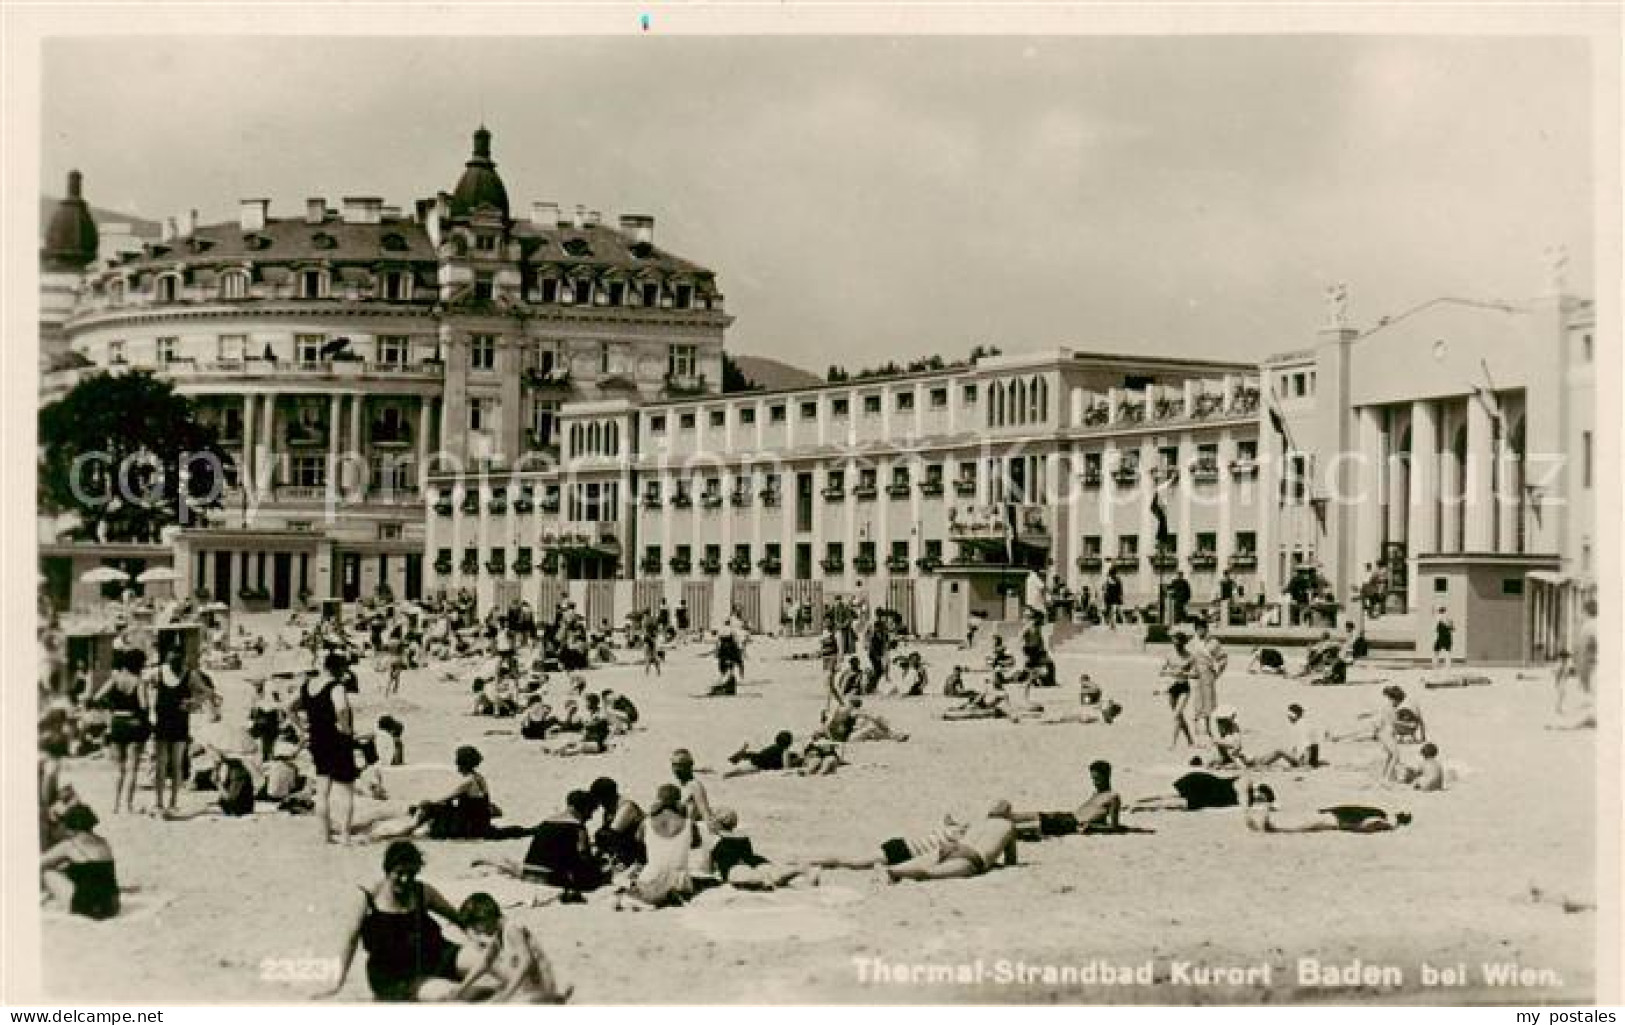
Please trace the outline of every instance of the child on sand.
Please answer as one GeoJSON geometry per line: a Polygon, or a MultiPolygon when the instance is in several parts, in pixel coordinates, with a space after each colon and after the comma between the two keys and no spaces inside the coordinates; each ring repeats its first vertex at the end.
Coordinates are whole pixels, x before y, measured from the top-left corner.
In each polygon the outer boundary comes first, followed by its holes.
{"type": "Polygon", "coordinates": [[[464,931],[474,943],[477,961],[451,996],[451,1000],[480,1000],[491,1003],[557,1004],[568,1002],[574,987],[560,992],[548,959],[525,924],[505,920],[495,899],[481,891],[469,896],[459,908],[459,917],[464,931]]]}

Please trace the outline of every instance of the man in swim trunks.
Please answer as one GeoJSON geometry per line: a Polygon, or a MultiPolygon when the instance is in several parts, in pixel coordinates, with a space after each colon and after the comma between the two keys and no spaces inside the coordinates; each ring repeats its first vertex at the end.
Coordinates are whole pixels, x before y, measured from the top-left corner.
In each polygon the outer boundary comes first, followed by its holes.
{"type": "Polygon", "coordinates": [[[1034,840],[1046,837],[1095,832],[1112,832],[1120,829],[1119,816],[1122,802],[1111,786],[1112,767],[1108,761],[1096,760],[1090,764],[1088,772],[1095,792],[1073,812],[1018,812],[1011,815],[1021,839],[1034,840]]]}
{"type": "Polygon", "coordinates": [[[793,735],[788,731],[780,731],[775,737],[772,744],[759,750],[753,750],[747,743],[729,757],[729,762],[737,766],[724,773],[725,777],[737,776],[762,771],[779,771],[785,768],[787,755],[793,742],[793,735]]]}
{"type": "Polygon", "coordinates": [[[877,877],[888,883],[906,880],[922,881],[973,877],[987,872],[1002,860],[1007,865],[1017,865],[1016,831],[1009,802],[1002,800],[990,807],[987,817],[971,826],[961,839],[947,843],[935,852],[895,866],[883,866],[877,870],[877,877]]]}
{"type": "Polygon", "coordinates": [[[805,860],[808,864],[822,868],[865,870],[885,865],[899,865],[935,852],[945,845],[958,840],[964,835],[966,827],[946,816],[942,826],[926,834],[912,838],[897,836],[884,841],[877,850],[861,855],[823,855],[805,860]]]}

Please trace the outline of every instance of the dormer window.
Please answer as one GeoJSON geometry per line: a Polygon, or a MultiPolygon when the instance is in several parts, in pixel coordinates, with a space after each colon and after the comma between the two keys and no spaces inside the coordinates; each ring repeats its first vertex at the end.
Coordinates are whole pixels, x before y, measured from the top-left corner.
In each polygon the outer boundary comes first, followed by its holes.
{"type": "Polygon", "coordinates": [[[482,233],[475,235],[475,249],[480,252],[487,253],[495,252],[497,245],[497,241],[495,235],[482,233]]]}
{"type": "Polygon", "coordinates": [[[115,305],[123,303],[125,299],[126,283],[122,277],[109,282],[107,286],[107,294],[110,302],[115,305]]]}
{"type": "Polygon", "coordinates": [[[555,279],[543,279],[540,284],[541,302],[549,304],[559,302],[559,282],[555,279]]]}
{"type": "Polygon", "coordinates": [[[625,296],[625,285],[620,282],[613,282],[608,285],[607,305],[619,307],[623,305],[625,296]]]}
{"type": "Polygon", "coordinates": [[[585,239],[577,238],[565,240],[563,247],[566,253],[573,257],[584,258],[592,256],[592,250],[585,239]]]}
{"type": "Polygon", "coordinates": [[[642,286],[641,304],[645,307],[652,308],[659,306],[659,297],[660,289],[659,284],[649,283],[642,286]]]}
{"type": "Polygon", "coordinates": [[[675,290],[675,300],[674,304],[676,309],[689,309],[692,303],[694,289],[692,285],[683,284],[677,286],[675,290]]]}
{"type": "Polygon", "coordinates": [[[579,280],[574,283],[574,300],[577,305],[588,305],[592,302],[593,292],[593,283],[589,280],[579,280]]]}
{"type": "Polygon", "coordinates": [[[394,252],[404,251],[409,247],[406,240],[402,235],[392,232],[384,235],[381,241],[382,249],[394,252]]]}
{"type": "Polygon", "coordinates": [[[224,300],[238,300],[247,298],[249,291],[249,275],[243,271],[228,271],[220,278],[219,297],[224,300]]]}
{"type": "Polygon", "coordinates": [[[325,272],[320,270],[305,270],[300,272],[298,277],[300,298],[307,299],[321,299],[327,297],[327,276],[325,272]]]}
{"type": "Polygon", "coordinates": [[[170,274],[159,277],[155,284],[155,300],[162,303],[174,302],[178,299],[179,291],[179,279],[177,275],[170,274]]]}
{"type": "Polygon", "coordinates": [[[319,232],[312,236],[312,243],[315,248],[325,250],[330,250],[337,247],[337,240],[331,235],[325,232],[319,232]]]}
{"type": "Polygon", "coordinates": [[[649,259],[653,256],[655,251],[651,243],[639,241],[634,243],[630,246],[630,250],[633,256],[638,259],[643,260],[649,259]]]}
{"type": "Polygon", "coordinates": [[[411,298],[411,280],[409,275],[402,271],[386,271],[380,277],[379,292],[382,298],[389,301],[405,301],[411,298]]]}
{"type": "Polygon", "coordinates": [[[488,301],[494,299],[494,281],[491,275],[487,274],[476,275],[474,283],[474,290],[473,294],[475,299],[488,301]]]}
{"type": "Polygon", "coordinates": [[[270,247],[272,243],[270,238],[263,235],[251,233],[244,236],[244,244],[248,249],[257,251],[266,249],[270,247]]]}

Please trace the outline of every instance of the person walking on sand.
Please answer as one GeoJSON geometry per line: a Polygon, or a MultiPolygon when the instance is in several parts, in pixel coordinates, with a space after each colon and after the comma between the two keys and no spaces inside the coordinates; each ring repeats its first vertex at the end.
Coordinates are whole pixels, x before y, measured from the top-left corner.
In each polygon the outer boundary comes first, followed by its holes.
{"type": "Polygon", "coordinates": [[[1171,678],[1166,692],[1173,719],[1173,733],[1169,750],[1175,749],[1182,736],[1188,746],[1196,745],[1185,712],[1190,702],[1191,680],[1196,671],[1187,634],[1176,631],[1172,636],[1174,649],[1165,662],[1161,672],[1163,676],[1171,678]]]}

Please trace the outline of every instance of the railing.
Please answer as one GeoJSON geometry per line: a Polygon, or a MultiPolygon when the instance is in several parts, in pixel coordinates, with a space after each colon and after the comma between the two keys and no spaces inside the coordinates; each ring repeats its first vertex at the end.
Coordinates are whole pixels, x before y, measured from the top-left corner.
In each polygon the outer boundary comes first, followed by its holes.
{"type": "Polygon", "coordinates": [[[909,558],[905,555],[894,555],[888,557],[886,564],[888,571],[895,573],[901,573],[906,572],[909,566],[909,558]]]}
{"type": "Polygon", "coordinates": [[[1110,412],[1109,405],[1105,403],[1097,403],[1085,409],[1083,415],[1083,426],[1101,426],[1107,424],[1110,419],[1110,412]]]}
{"type": "Polygon", "coordinates": [[[778,559],[771,559],[765,557],[758,561],[758,568],[762,571],[764,575],[777,576],[782,572],[782,562],[778,559]]]}
{"type": "Polygon", "coordinates": [[[859,483],[854,487],[853,492],[855,498],[859,500],[874,500],[878,495],[878,486],[873,483],[859,483]]]}
{"type": "Polygon", "coordinates": [[[820,561],[820,566],[826,573],[837,574],[844,571],[844,559],[826,557],[820,561]]]}
{"type": "Polygon", "coordinates": [[[501,560],[488,560],[485,564],[487,572],[492,575],[497,576],[505,575],[506,569],[505,562],[501,560]]]}
{"type": "Polygon", "coordinates": [[[729,498],[730,504],[734,507],[742,508],[749,506],[751,497],[749,491],[736,490],[731,493],[729,498]]]}
{"type": "Polygon", "coordinates": [[[275,488],[275,496],[277,500],[291,502],[325,501],[329,494],[329,489],[326,485],[318,486],[292,486],[280,485],[275,488]]]}
{"type": "Polygon", "coordinates": [[[737,575],[748,575],[751,570],[751,564],[748,558],[735,557],[729,561],[729,568],[731,572],[737,575]]]}
{"type": "Polygon", "coordinates": [[[887,486],[887,492],[889,497],[895,499],[901,499],[908,498],[912,487],[908,481],[904,480],[902,481],[895,481],[887,486]]]}
{"type": "Polygon", "coordinates": [[[1199,461],[1191,466],[1191,480],[1195,483],[1214,483],[1220,478],[1220,469],[1216,462],[1207,462],[1199,461]]]}
{"type": "Polygon", "coordinates": [[[857,555],[853,561],[853,565],[856,572],[864,574],[871,574],[875,571],[877,563],[875,556],[863,555],[857,555]]]}
{"type": "Polygon", "coordinates": [[[663,503],[661,497],[658,493],[652,493],[646,492],[642,497],[641,504],[644,509],[655,509],[660,508],[663,503]]]}
{"type": "Polygon", "coordinates": [[[722,568],[721,557],[712,558],[708,557],[702,559],[700,565],[701,571],[709,575],[719,574],[722,568]]]}
{"type": "Polygon", "coordinates": [[[1086,472],[1081,475],[1082,486],[1085,488],[1097,489],[1102,486],[1103,476],[1098,470],[1094,472],[1086,472]]]}
{"type": "Polygon", "coordinates": [[[674,556],[669,562],[670,567],[673,572],[679,574],[686,574],[690,572],[692,568],[691,559],[674,556]]]}
{"type": "Polygon", "coordinates": [[[1233,569],[1252,569],[1256,567],[1257,563],[1257,558],[1255,553],[1247,552],[1239,552],[1232,555],[1229,560],[1229,566],[1233,569]]]}
{"type": "Polygon", "coordinates": [[[434,564],[433,568],[436,573],[442,575],[450,575],[453,570],[453,561],[449,559],[441,560],[437,559],[434,564]]]}
{"type": "Polygon", "coordinates": [[[1189,564],[1192,569],[1211,569],[1216,567],[1218,561],[1216,552],[1193,552],[1189,557],[1189,564]]]}
{"type": "Polygon", "coordinates": [[[934,479],[929,478],[919,483],[919,488],[922,495],[928,497],[939,497],[943,495],[944,491],[944,484],[940,478],[934,479]]]}
{"type": "Polygon", "coordinates": [[[1134,554],[1120,554],[1112,558],[1112,565],[1116,568],[1122,570],[1138,570],[1140,563],[1139,556],[1134,554]]]}
{"type": "Polygon", "coordinates": [[[1178,569],[1178,556],[1173,554],[1155,554],[1147,557],[1150,566],[1155,570],[1166,572],[1178,569]]]}
{"type": "Polygon", "coordinates": [[[713,509],[720,508],[723,503],[723,498],[720,492],[707,492],[702,494],[701,499],[701,506],[705,509],[713,509]]]}
{"type": "Polygon", "coordinates": [[[1231,462],[1229,467],[1232,475],[1237,478],[1252,478],[1258,476],[1259,466],[1256,460],[1247,460],[1239,459],[1231,462]]]}
{"type": "Polygon", "coordinates": [[[1115,484],[1122,486],[1132,486],[1138,482],[1139,472],[1138,467],[1121,467],[1112,471],[1112,478],[1115,484]]]}
{"type": "Polygon", "coordinates": [[[964,497],[971,497],[976,494],[977,486],[977,482],[975,478],[959,478],[954,481],[954,488],[956,495],[964,497]]]}
{"type": "Polygon", "coordinates": [[[674,508],[688,508],[692,506],[693,502],[692,496],[686,492],[677,492],[672,495],[670,500],[671,504],[674,508]]]}
{"type": "Polygon", "coordinates": [[[916,565],[924,572],[933,572],[941,567],[943,563],[942,557],[933,555],[931,556],[923,556],[916,560],[916,565]]]}
{"type": "Polygon", "coordinates": [[[659,574],[661,567],[661,562],[658,556],[651,558],[646,556],[640,562],[639,567],[641,572],[650,575],[654,575],[659,574]]]}
{"type": "Polygon", "coordinates": [[[829,501],[842,501],[845,497],[845,491],[843,486],[839,485],[829,485],[822,489],[821,493],[823,498],[829,501]]]}
{"type": "Polygon", "coordinates": [[[439,378],[443,373],[443,364],[433,363],[378,362],[370,361],[362,364],[365,373],[397,377],[408,376],[430,378],[439,378]]]}
{"type": "Polygon", "coordinates": [[[542,511],[547,514],[557,514],[560,509],[560,498],[556,495],[542,497],[539,504],[542,511]]]}
{"type": "Polygon", "coordinates": [[[781,501],[781,494],[778,489],[770,488],[765,488],[759,494],[761,504],[765,507],[778,507],[781,501]]]}

